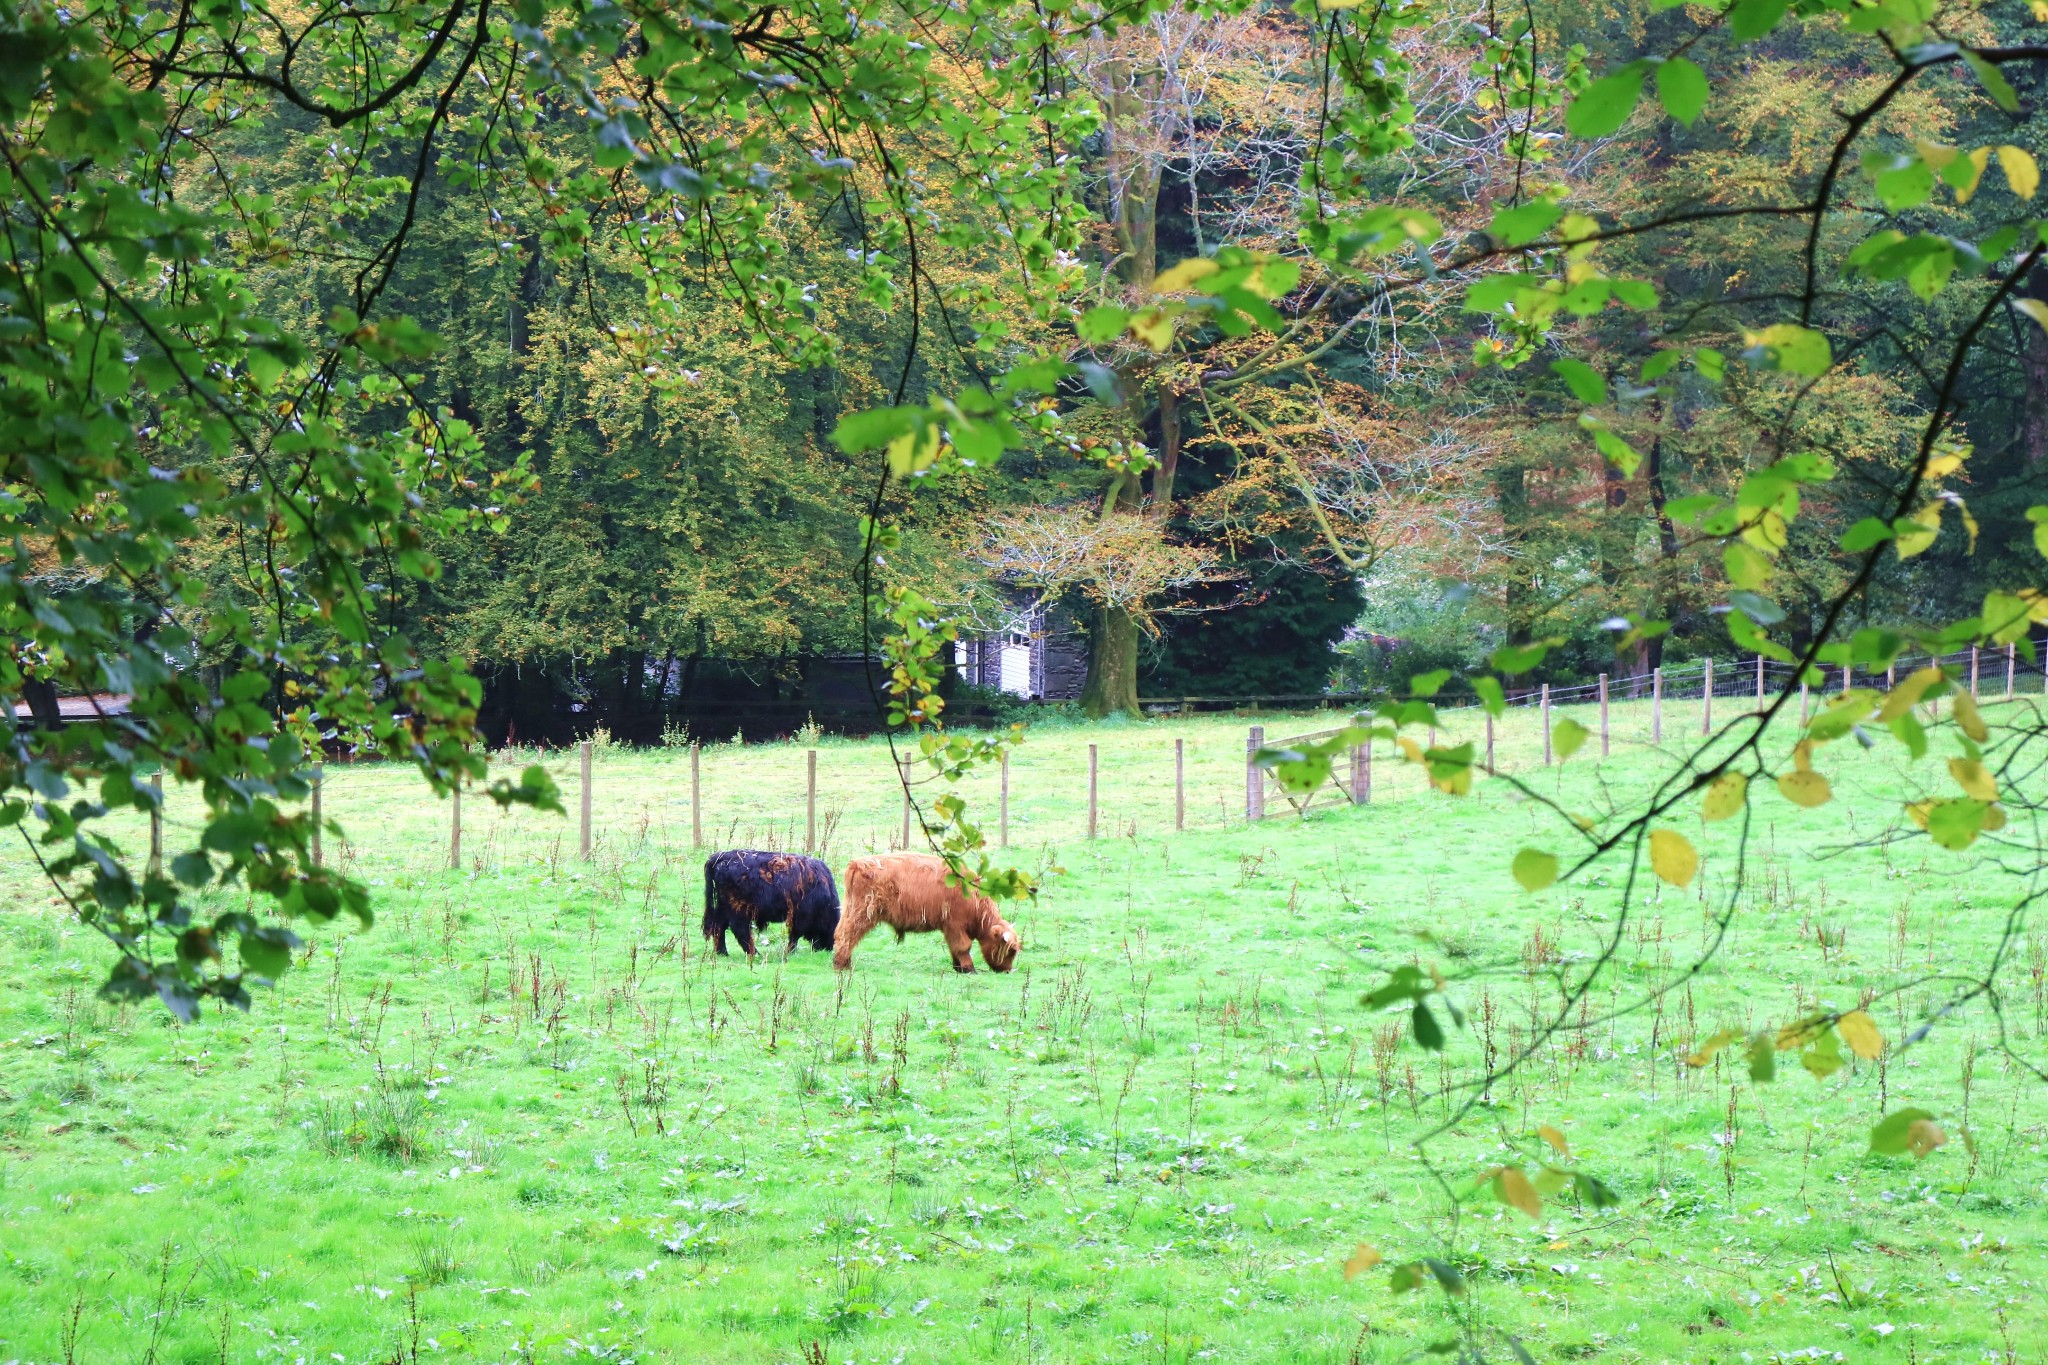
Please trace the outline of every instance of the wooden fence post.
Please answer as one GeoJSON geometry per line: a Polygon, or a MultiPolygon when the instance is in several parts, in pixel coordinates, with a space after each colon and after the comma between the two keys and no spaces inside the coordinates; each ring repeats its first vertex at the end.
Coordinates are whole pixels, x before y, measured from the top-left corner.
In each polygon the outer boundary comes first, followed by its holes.
{"type": "Polygon", "coordinates": [[[1009,755],[1006,749],[1000,756],[999,767],[999,847],[1007,847],[1009,788],[1009,755]]]}
{"type": "Polygon", "coordinates": [[[1653,744],[1661,744],[1662,735],[1661,714],[1662,690],[1662,670],[1660,666],[1652,668],[1652,734],[1653,744]]]}
{"type": "Polygon", "coordinates": [[[311,844],[313,863],[316,868],[323,866],[323,838],[322,834],[323,812],[323,787],[324,773],[322,765],[316,765],[313,770],[311,792],[312,838],[311,844]]]}
{"type": "Polygon", "coordinates": [[[1091,743],[1088,747],[1089,768],[1088,774],[1087,823],[1087,836],[1091,841],[1097,837],[1098,795],[1098,746],[1091,743]]]}
{"type": "Polygon", "coordinates": [[[805,850],[807,854],[816,854],[817,778],[818,752],[815,748],[807,750],[807,817],[805,850]]]}
{"type": "Polygon", "coordinates": [[[1841,671],[1842,692],[1846,693],[1853,689],[1853,664],[1844,664],[1841,671]]]}
{"type": "Polygon", "coordinates": [[[1970,652],[1970,693],[1974,700],[1979,694],[1980,647],[1973,645],[1970,652]]]}
{"type": "Polygon", "coordinates": [[[1351,780],[1349,785],[1351,802],[1355,805],[1365,804],[1369,800],[1370,772],[1368,747],[1354,745],[1350,751],[1351,780]]]}
{"type": "Polygon", "coordinates": [[[1603,672],[1598,677],[1599,720],[1600,726],[1601,750],[1603,757],[1608,756],[1610,752],[1609,729],[1609,676],[1603,672]]]}
{"type": "Polygon", "coordinates": [[[1800,684],[1800,723],[1803,727],[1807,723],[1809,716],[1808,682],[1802,672],[1800,684]]]}
{"type": "Polygon", "coordinates": [[[1492,712],[1488,709],[1485,720],[1486,742],[1486,765],[1489,771],[1494,770],[1495,764],[1494,754],[1495,750],[1494,739],[1495,735],[1494,718],[1492,712]]]}
{"type": "Polygon", "coordinates": [[[2016,654],[2016,644],[2009,643],[2007,649],[2007,661],[2005,696],[2007,700],[2012,700],[2015,694],[2016,654]]]}
{"type": "Polygon", "coordinates": [[[1257,821],[1262,819],[1264,806],[1263,774],[1253,757],[1263,745],[1263,726],[1251,726],[1248,733],[1246,753],[1246,820],[1257,821]]]}
{"type": "MultiPolygon", "coordinates": [[[[150,812],[149,823],[150,850],[147,868],[148,874],[160,874],[162,865],[163,837],[163,787],[161,770],[151,777],[151,786],[154,797],[150,812]]],[[[314,847],[318,848],[318,826],[316,813],[314,831],[314,847]]],[[[318,781],[316,768],[314,799],[317,812],[318,792],[318,781]]]]}
{"type": "Polygon", "coordinates": [[[1704,660],[1701,733],[1705,735],[1711,733],[1713,689],[1713,660],[1710,656],[1704,660]]]}
{"type": "Polygon", "coordinates": [[[449,855],[449,866],[451,870],[459,871],[461,867],[461,811],[460,786],[459,781],[451,790],[451,817],[449,855]]]}
{"type": "Polygon", "coordinates": [[[1541,685],[1540,700],[1540,714],[1543,737],[1544,765],[1549,766],[1553,760],[1553,750],[1550,714],[1550,688],[1547,683],[1541,685]]]}
{"type": "Polygon", "coordinates": [[[592,833],[592,819],[593,799],[592,786],[593,742],[585,739],[580,746],[581,785],[580,820],[580,856],[587,861],[592,857],[593,840],[592,833]]]}
{"type": "Polygon", "coordinates": [[[1185,829],[1184,748],[1184,739],[1178,738],[1175,741],[1175,826],[1177,832],[1185,829]]]}
{"type": "Polygon", "coordinates": [[[899,781],[903,794],[901,830],[901,848],[908,851],[911,847],[912,800],[909,788],[910,776],[909,759],[899,756],[897,760],[899,775],[899,781]]]}
{"type": "Polygon", "coordinates": [[[1756,695],[1757,708],[1760,713],[1765,709],[1766,685],[1766,677],[1765,658],[1760,653],[1756,659],[1756,695]]]}
{"type": "Polygon", "coordinates": [[[704,847],[701,795],[700,743],[693,740],[690,747],[691,779],[692,849],[704,847]]]}

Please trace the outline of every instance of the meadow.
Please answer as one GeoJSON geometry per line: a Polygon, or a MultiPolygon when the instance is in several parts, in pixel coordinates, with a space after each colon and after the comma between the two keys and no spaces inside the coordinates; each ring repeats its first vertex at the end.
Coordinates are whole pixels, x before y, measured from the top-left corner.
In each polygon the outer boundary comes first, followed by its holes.
{"type": "MultiPolygon", "coordinates": [[[[449,868],[449,809],[397,769],[330,768],[324,802],[349,836],[326,851],[375,889],[376,926],[313,931],[298,965],[246,1015],[209,1013],[196,1025],[96,999],[104,955],[58,908],[16,845],[0,863],[0,1362],[398,1361],[986,1362],[1392,1362],[1471,1325],[1513,1334],[1533,1359],[1632,1362],[2040,1362],[2048,1333],[2043,1092],[2001,1052],[1989,1013],[1967,1009],[1900,1051],[1946,973],[1980,961],[2021,889],[1979,858],[1873,838],[1943,760],[1826,751],[1840,802],[1807,812],[1761,792],[1738,913],[1724,949],[1684,987],[1647,1001],[1642,989],[1699,953],[1735,871],[1733,828],[1688,826],[1705,859],[1695,884],[1642,895],[1608,985],[1461,1122],[1419,1148],[1490,1060],[1518,1049],[1616,923],[1620,871],[1526,895],[1506,871],[1517,847],[1568,843],[1554,818],[1498,781],[1452,800],[1382,754],[1372,801],[1243,819],[1245,730],[1311,731],[1327,717],[1195,718],[1036,731],[1012,765],[1009,855],[1044,878],[1015,973],[956,976],[936,938],[870,937],[848,975],[814,952],[717,959],[699,937],[702,850],[693,848],[684,751],[597,753],[592,859],[577,856],[574,755],[544,754],[571,800],[569,821],[464,802],[462,867],[449,868]],[[1701,1039],[1866,1000],[1893,1048],[1817,1080],[1789,1059],[1771,1084],[1752,1083],[1734,1051],[1688,1066],[1701,1039]],[[1534,1219],[1478,1187],[1483,1172],[1546,1151],[1545,1125],[1619,1198],[1610,1208],[1552,1195],[1534,1219]],[[1405,1012],[1365,1009],[1360,996],[1408,963],[1441,969],[1466,1017],[1440,1055],[1416,1048],[1405,1012]],[[1936,1113],[1953,1140],[1923,1161],[1868,1152],[1871,1124],[1909,1103],[1936,1113]],[[1459,1269],[1467,1293],[1393,1292],[1388,1267],[1427,1255],[1459,1269]],[[1098,746],[1099,838],[1085,837],[1088,744],[1098,746]],[[1187,760],[1187,829],[1173,828],[1173,741],[1187,760]],[[1388,1263],[1346,1279],[1361,1242],[1388,1263]]],[[[712,846],[802,846],[805,745],[706,746],[700,818],[712,846]]],[[[1500,733],[1502,763],[1590,814],[1666,770],[1641,704],[1618,704],[1614,751],[1543,769],[1534,718],[1516,712],[1500,733]]],[[[900,838],[900,798],[880,743],[819,740],[820,835],[833,862],[900,838]]],[[[2048,943],[2033,932],[2007,976],[2006,1040],[2040,1059],[2048,943]]],[[[992,827],[993,778],[969,785],[992,827]]]]}

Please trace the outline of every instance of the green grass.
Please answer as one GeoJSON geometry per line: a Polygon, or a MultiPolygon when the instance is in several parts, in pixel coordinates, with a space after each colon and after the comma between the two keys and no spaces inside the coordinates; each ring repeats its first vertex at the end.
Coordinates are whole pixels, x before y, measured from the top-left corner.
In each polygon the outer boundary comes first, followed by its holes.
{"type": "MultiPolygon", "coordinates": [[[[0,1360],[143,1362],[469,1360],[797,1361],[814,1341],[829,1361],[1389,1361],[1451,1331],[1441,1294],[1391,1294],[1384,1267],[1347,1284],[1341,1266],[1361,1240],[1396,1260],[1436,1255],[1463,1267],[1471,1312],[1547,1361],[1922,1361],[2035,1360],[2047,1335],[2042,1092],[1998,1052],[1989,1015],[1969,1009],[1887,1063],[1752,1086],[1731,1054],[1693,1070],[1678,1055],[1722,1026],[1762,1027],[1982,958],[2015,891],[1987,869],[1919,842],[1820,853],[1879,832],[1915,774],[1880,754],[1827,754],[1842,801],[1810,814],[1760,792],[1743,907],[1723,956],[1660,1005],[1609,1016],[1697,951],[1734,867],[1732,828],[1684,822],[1706,857],[1699,885],[1644,896],[1587,1028],[1560,1035],[1427,1155],[1455,1191],[1555,1126],[1623,1202],[1604,1212],[1553,1200],[1537,1222],[1481,1197],[1457,1218],[1409,1140],[1436,1124],[1487,1053],[1519,1047],[1556,993],[1556,963],[1583,963],[1615,928],[1621,870],[1527,897],[1505,873],[1519,846],[1567,847],[1557,823],[1497,782],[1454,802],[1382,756],[1370,807],[1318,802],[1307,820],[1242,821],[1244,718],[1047,731],[1012,768],[1012,854],[1047,876],[1017,973],[955,976],[936,938],[870,937],[849,977],[809,950],[754,966],[703,951],[686,753],[600,754],[594,862],[577,860],[575,824],[465,804],[464,871],[447,871],[447,810],[397,770],[331,769],[326,803],[352,840],[328,851],[376,887],[376,928],[318,933],[304,962],[253,1011],[180,1029],[159,1012],[96,1002],[104,960],[10,849],[0,867],[0,1142],[0,1360]],[[1363,1011],[1359,995],[1407,961],[1441,966],[1471,1021],[1440,1059],[1406,1041],[1400,1016],[1363,1011]],[[1957,1139],[1922,1163],[1865,1152],[1882,1106],[1934,1110],[1957,1139]],[[1172,833],[1173,739],[1187,742],[1189,830],[1172,833]],[[1083,839],[1088,743],[1100,745],[1101,837],[1083,839]]],[[[705,750],[706,836],[719,845],[802,842],[804,752],[793,745],[705,750]]],[[[1520,715],[1500,735],[1501,760],[1590,813],[1662,772],[1642,706],[1616,707],[1616,753],[1541,772],[1537,731],[1520,715]]],[[[833,859],[892,841],[901,813],[878,745],[826,742],[819,776],[833,859]]],[[[2041,940],[2024,940],[2004,998],[2011,1041],[2039,1060],[2041,940]]],[[[1930,980],[1871,1005],[1888,1038],[1902,1038],[1942,988],[1930,980]]],[[[1265,717],[1270,738],[1324,722],[1265,717]]],[[[552,755],[573,807],[573,761],[552,755]]]]}

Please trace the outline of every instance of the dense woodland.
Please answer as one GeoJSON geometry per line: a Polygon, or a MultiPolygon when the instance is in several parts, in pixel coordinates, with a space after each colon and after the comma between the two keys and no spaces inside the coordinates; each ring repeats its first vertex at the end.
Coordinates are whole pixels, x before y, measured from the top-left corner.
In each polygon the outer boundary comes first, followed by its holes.
{"type": "MultiPolygon", "coordinates": [[[[1639,394],[1623,380],[1612,424],[1644,457],[1625,475],[1583,435],[1573,394],[1541,363],[1502,366],[1496,323],[1460,307],[1463,277],[1392,295],[1321,273],[1295,222],[1299,181],[1318,134],[1316,46],[1298,14],[1252,6],[1219,21],[1169,9],[1077,49],[1069,74],[1101,111],[1101,124],[1063,148],[1089,212],[1062,291],[1076,305],[1145,291],[1162,268],[1230,242],[1302,262],[1282,334],[1185,336],[1159,356],[1107,356],[1119,393],[1068,381],[1059,430],[922,495],[884,495],[908,531],[893,566],[981,630],[999,626],[1003,583],[1070,606],[1090,628],[1092,713],[1129,708],[1137,695],[1301,693],[1388,685],[1426,667],[1471,667],[1502,643],[1565,636],[1531,683],[1735,649],[1713,611],[1729,584],[1664,509],[1681,496],[1730,493],[1757,459],[1756,431],[1832,452],[1842,472],[1796,533],[1818,547],[1873,510],[1917,432],[1917,352],[1975,302],[1961,290],[1899,314],[1899,282],[1849,276],[1829,284],[1818,317],[1867,341],[1790,413],[1783,389],[1739,369],[1639,394]],[[1123,476],[1069,449],[1131,441],[1157,457],[1147,472],[1123,476]],[[1612,617],[1671,621],[1614,663],[1612,617]],[[1337,653],[1348,631],[1401,641],[1337,653]]],[[[831,442],[837,419],[886,398],[909,342],[906,300],[884,297],[861,258],[868,229],[841,199],[773,204],[761,224],[802,311],[838,335],[830,354],[800,363],[729,299],[702,261],[680,272],[658,334],[637,319],[647,272],[575,108],[541,99],[527,135],[589,239],[573,258],[547,230],[558,203],[525,201],[441,158],[427,175],[388,304],[440,337],[455,364],[426,366],[415,399],[473,425],[486,467],[535,475],[493,534],[461,529],[434,542],[446,573],[404,592],[399,617],[430,650],[463,658],[484,680],[492,728],[555,741],[596,726],[651,742],[710,698],[807,696],[807,666],[862,653],[861,597],[851,578],[872,469],[831,442]]],[[[1845,101],[1880,77],[1861,39],[1812,23],[1717,56],[1722,86],[1707,117],[1638,119],[1611,137],[1557,151],[1557,104],[1523,117],[1474,63],[1479,7],[1450,7],[1398,33],[1414,108],[1394,148],[1359,171],[1363,191],[1429,210],[1456,236],[1481,234],[1497,208],[1540,191],[1616,219],[1727,207],[1818,174],[1845,101]]],[[[1882,572],[1861,610],[1933,621],[2022,578],[2048,442],[2048,336],[2008,303],[1959,394],[1978,549],[1949,541],[1882,572]]],[[[1805,221],[1738,217],[1606,246],[1604,265],[1685,306],[1652,322],[1625,305],[1594,312],[1536,344],[1619,377],[1674,340],[1739,352],[1742,306],[1795,292],[1805,221]]],[[[245,186],[277,204],[246,278],[265,310],[312,326],[348,294],[358,262],[390,228],[405,182],[396,151],[330,200],[297,191],[335,156],[310,115],[288,111],[267,123],[226,128],[245,186]]],[[[1889,114],[1895,137],[1959,145],[2008,140],[2043,155],[2039,73],[2014,72],[2022,116],[2003,111],[1960,70],[1889,114]]],[[[1539,9],[1538,72],[1559,83],[1677,35],[1692,20],[1659,4],[1539,9]]],[[[986,301],[926,322],[947,335],[912,360],[908,397],[951,390],[1014,348],[1075,343],[986,301]]],[[[2013,205],[2013,187],[1991,170],[1978,194],[1935,197],[1900,217],[1909,228],[1975,242],[2013,205]]],[[[1842,581],[1841,571],[1796,548],[1778,597],[1795,650],[1842,581]]],[[[989,290],[986,262],[939,243],[923,268],[958,301],[989,290]]],[[[2048,271],[2036,270],[2025,291],[2048,301],[2048,271]]],[[[1905,281],[1928,295],[1939,265],[1905,281]]]]}

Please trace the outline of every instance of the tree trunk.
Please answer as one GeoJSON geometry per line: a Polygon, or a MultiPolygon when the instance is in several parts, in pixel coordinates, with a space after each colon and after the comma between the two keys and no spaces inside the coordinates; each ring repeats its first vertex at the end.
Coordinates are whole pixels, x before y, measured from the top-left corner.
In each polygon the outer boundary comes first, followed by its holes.
{"type": "Polygon", "coordinates": [[[58,690],[52,681],[37,677],[25,677],[22,682],[22,690],[36,729],[53,732],[63,729],[58,690]]]}
{"type": "Polygon", "coordinates": [[[1119,60],[1107,66],[1110,88],[1108,102],[1108,166],[1114,223],[1123,279],[1141,289],[1148,288],[1157,272],[1157,205],[1163,164],[1157,153],[1144,146],[1147,122],[1157,104],[1162,73],[1156,65],[1135,71],[1119,60]]]}
{"type": "Polygon", "coordinates": [[[1099,607],[1090,637],[1089,665],[1081,697],[1083,712],[1092,719],[1102,719],[1117,712],[1139,717],[1137,673],[1138,622],[1129,610],[1118,607],[1099,607]]]}
{"type": "MultiPolygon", "coordinates": [[[[2023,383],[2020,442],[2022,459],[2029,474],[2048,466],[2048,330],[2025,318],[2015,317],[2023,383]]],[[[2030,272],[2022,292],[2025,297],[2048,305],[2048,268],[2037,265],[2030,272]]]]}
{"type": "Polygon", "coordinates": [[[1169,516],[1182,439],[1181,427],[1176,394],[1170,386],[1162,385],[1159,391],[1158,409],[1161,437],[1160,463],[1154,473],[1151,511],[1154,516],[1163,519],[1169,516]]]}
{"type": "MultiPolygon", "coordinates": [[[[1640,609],[1646,621],[1668,619],[1673,581],[1680,549],[1676,528],[1666,511],[1667,495],[1661,430],[1652,440],[1645,458],[1644,469],[1647,502],[1658,531],[1658,561],[1648,576],[1648,589],[1640,609]]],[[[1664,636],[1639,639],[1635,648],[1635,674],[1646,675],[1662,665],[1664,636]]],[[[1630,696],[1641,695],[1646,685],[1639,681],[1631,684],[1630,696]]],[[[1659,408],[1654,414],[1661,420],[1662,413],[1659,408]]]]}

